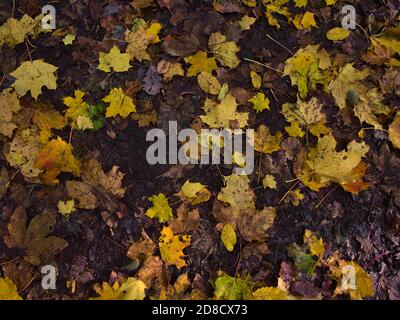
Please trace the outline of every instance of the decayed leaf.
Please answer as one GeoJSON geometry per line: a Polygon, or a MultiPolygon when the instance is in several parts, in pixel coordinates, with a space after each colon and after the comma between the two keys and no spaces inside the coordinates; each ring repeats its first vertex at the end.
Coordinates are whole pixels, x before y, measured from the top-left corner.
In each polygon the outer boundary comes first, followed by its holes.
{"type": "Polygon", "coordinates": [[[169,226],[173,233],[176,234],[184,233],[189,231],[194,230],[199,226],[200,216],[198,209],[193,209],[195,210],[190,211],[184,203],[177,209],[177,217],[175,217],[169,221],[169,226]]]}
{"type": "Polygon", "coordinates": [[[253,103],[253,107],[256,112],[261,112],[264,110],[270,110],[270,105],[269,107],[270,102],[269,98],[265,96],[265,94],[259,92],[248,101],[252,103],[253,103]]]}
{"type": "Polygon", "coordinates": [[[120,286],[118,282],[116,282],[111,286],[108,282],[103,282],[102,286],[95,284],[94,289],[99,296],[94,298],[89,298],[92,300],[143,300],[146,296],[145,292],[146,286],[143,282],[134,277],[128,277],[120,286]]]}
{"type": "Polygon", "coordinates": [[[146,8],[153,5],[154,4],[154,0],[132,0],[130,3],[131,6],[138,10],[146,8]]]}
{"type": "Polygon", "coordinates": [[[18,20],[14,18],[9,18],[0,28],[0,48],[5,44],[12,48],[16,47],[15,46],[24,42],[26,37],[31,36],[34,38],[38,36],[43,30],[41,23],[43,15],[40,15],[33,19],[29,15],[24,14],[22,18],[18,20]]]}
{"type": "Polygon", "coordinates": [[[221,300],[243,300],[250,299],[252,295],[252,289],[253,285],[251,281],[246,278],[234,277],[221,273],[215,281],[215,287],[214,294],[216,299],[221,300]]]}
{"type": "Polygon", "coordinates": [[[51,211],[44,211],[40,215],[36,215],[31,221],[27,228],[27,215],[25,209],[22,207],[17,207],[14,212],[8,225],[9,235],[4,237],[5,244],[10,248],[19,248],[25,250],[26,255],[23,259],[34,265],[45,264],[51,261],[56,254],[68,246],[68,244],[64,239],[54,236],[49,236],[56,224],[56,215],[51,211]]]}
{"type": "Polygon", "coordinates": [[[355,105],[353,110],[355,115],[359,118],[361,123],[365,122],[372,125],[377,129],[381,129],[382,127],[379,122],[376,115],[382,114],[387,115],[391,112],[390,108],[382,103],[383,98],[383,94],[379,92],[377,88],[369,90],[364,94],[360,96],[357,104],[355,105]]]}
{"type": "Polygon", "coordinates": [[[334,41],[340,41],[345,39],[349,37],[351,33],[351,31],[350,30],[339,27],[337,27],[329,30],[326,34],[327,39],[334,41]]]}
{"type": "Polygon", "coordinates": [[[396,148],[400,149],[400,112],[398,112],[395,117],[393,121],[389,127],[389,138],[392,143],[396,148]]]}
{"type": "Polygon", "coordinates": [[[121,88],[114,88],[110,91],[109,95],[102,99],[104,102],[109,103],[106,112],[106,117],[114,117],[118,115],[125,118],[131,113],[136,111],[136,107],[133,101],[129,96],[125,95],[121,88]]]}
{"type": "Polygon", "coordinates": [[[254,147],[256,151],[269,154],[272,153],[281,149],[280,145],[283,139],[281,132],[277,132],[276,135],[271,135],[268,127],[264,126],[266,125],[262,125],[260,126],[259,126],[255,134],[254,147]]]}
{"type": "Polygon", "coordinates": [[[16,285],[14,284],[12,280],[7,277],[3,277],[5,278],[0,278],[0,300],[23,300],[21,296],[18,294],[16,285]]]}
{"type": "Polygon", "coordinates": [[[230,204],[233,213],[237,215],[246,210],[253,211],[255,210],[254,198],[255,198],[254,192],[250,189],[248,177],[245,175],[240,175],[233,174],[233,175],[225,177],[226,186],[222,188],[220,193],[218,194],[217,199],[230,204]]]}
{"type": "Polygon", "coordinates": [[[199,204],[203,202],[208,201],[211,196],[211,194],[209,190],[208,190],[206,186],[200,183],[192,183],[188,180],[187,180],[182,187],[180,192],[176,195],[183,201],[188,201],[190,204],[195,205],[199,204]]]}
{"type": "Polygon", "coordinates": [[[147,28],[146,25],[139,25],[136,29],[130,30],[125,30],[125,39],[128,43],[127,50],[126,48],[126,53],[130,55],[131,59],[136,59],[139,61],[150,60],[150,56],[147,50],[148,46],[156,39],[158,38],[158,36],[147,32],[147,28]]]}
{"type": "Polygon", "coordinates": [[[264,188],[277,189],[277,184],[274,176],[272,175],[266,175],[263,180],[262,183],[264,188]]]}
{"type": "Polygon", "coordinates": [[[6,167],[1,167],[0,172],[0,200],[1,200],[7,191],[9,187],[10,182],[10,178],[6,167]]]}
{"type": "Polygon", "coordinates": [[[204,71],[199,74],[197,78],[199,86],[201,87],[204,92],[214,95],[218,95],[221,89],[221,85],[218,79],[209,73],[204,71]]]}
{"type": "Polygon", "coordinates": [[[95,159],[91,159],[83,163],[81,173],[81,177],[83,181],[67,181],[66,184],[69,196],[75,200],[77,208],[88,209],[94,209],[101,205],[102,205],[110,210],[114,210],[116,205],[116,199],[123,198],[125,194],[125,190],[122,185],[124,174],[119,171],[119,167],[115,166],[107,173],[104,172],[100,163],[95,159]]]}
{"type": "Polygon", "coordinates": [[[208,58],[207,56],[207,52],[203,51],[198,51],[197,53],[189,57],[185,58],[185,62],[191,64],[187,72],[187,77],[191,77],[195,76],[203,71],[211,74],[213,70],[217,70],[217,66],[215,58],[213,57],[208,58]]]}
{"type": "Polygon", "coordinates": [[[314,274],[315,269],[318,263],[315,259],[314,261],[313,255],[307,252],[307,248],[304,246],[300,246],[296,244],[293,244],[288,246],[287,251],[288,249],[288,255],[293,259],[295,267],[296,267],[297,271],[310,276],[310,275],[314,274]]]}
{"type": "Polygon", "coordinates": [[[241,63],[236,54],[241,50],[234,41],[229,41],[226,36],[221,34],[219,31],[215,33],[211,34],[208,44],[210,49],[214,55],[214,56],[221,64],[223,66],[233,69],[237,67],[241,63]]]}
{"type": "Polygon", "coordinates": [[[187,264],[183,258],[184,254],[182,250],[190,245],[190,236],[188,235],[181,236],[172,234],[173,233],[169,227],[163,227],[159,241],[159,247],[162,260],[166,263],[171,265],[175,265],[179,269],[185,266],[187,264]]]}
{"type": "Polygon", "coordinates": [[[50,90],[54,90],[57,88],[56,77],[54,73],[59,68],[47,63],[42,60],[36,60],[32,61],[28,61],[22,62],[20,66],[9,74],[17,79],[12,85],[15,89],[17,94],[20,96],[24,96],[29,90],[33,98],[37,100],[38,96],[42,93],[42,87],[46,87],[50,90]]]}
{"type": "Polygon", "coordinates": [[[157,114],[154,110],[149,114],[143,114],[133,113],[131,117],[138,122],[139,127],[145,127],[150,125],[151,124],[156,125],[157,123],[157,114]]]}
{"type": "Polygon", "coordinates": [[[39,141],[39,131],[35,128],[28,128],[20,130],[16,133],[13,140],[9,145],[9,151],[5,155],[7,160],[11,166],[18,168],[25,177],[29,178],[37,178],[42,171],[34,165],[36,160],[36,155],[42,147],[39,141]]]}
{"type": "Polygon", "coordinates": [[[75,158],[73,154],[73,150],[72,146],[64,141],[59,137],[50,141],[40,150],[36,157],[35,166],[41,170],[44,170],[43,179],[45,183],[51,184],[55,184],[59,182],[57,176],[62,172],[70,172],[76,176],[80,176],[80,165],[79,161],[75,158]]]}
{"type": "Polygon", "coordinates": [[[18,97],[16,93],[10,89],[6,89],[0,93],[0,134],[5,136],[11,138],[13,133],[17,126],[13,121],[13,114],[17,113],[21,108],[18,97]]]}
{"type": "Polygon", "coordinates": [[[233,250],[237,240],[235,231],[231,224],[225,224],[222,230],[221,235],[221,240],[227,250],[231,252],[233,250]]]}
{"type": "Polygon", "coordinates": [[[172,210],[168,203],[168,199],[166,198],[164,194],[160,193],[151,197],[148,199],[152,202],[153,206],[146,211],[146,215],[151,218],[157,218],[161,224],[162,223],[165,222],[171,219],[173,216],[172,210]]]}
{"type": "Polygon", "coordinates": [[[290,136],[297,136],[302,137],[304,133],[299,126],[300,125],[304,127],[308,130],[314,135],[318,137],[322,134],[326,134],[330,132],[330,130],[324,126],[326,121],[326,117],[322,110],[322,106],[318,99],[314,97],[309,101],[304,101],[298,97],[296,104],[289,103],[285,103],[282,107],[281,113],[285,116],[286,120],[291,123],[291,126],[285,128],[290,136]]]}
{"type": "Polygon", "coordinates": [[[200,116],[201,120],[211,128],[231,128],[231,121],[236,121],[239,123],[239,127],[241,128],[247,125],[248,117],[248,113],[244,112],[237,112],[237,107],[238,105],[235,97],[228,93],[222,101],[218,104],[211,100],[207,99],[204,104],[203,108],[207,115],[200,116]]]}
{"type": "Polygon", "coordinates": [[[98,69],[108,73],[113,71],[116,72],[123,72],[128,71],[131,67],[130,63],[129,63],[131,58],[129,54],[125,53],[121,53],[119,48],[114,45],[109,53],[99,52],[99,62],[98,69]]]}
{"type": "Polygon", "coordinates": [[[395,58],[395,54],[400,54],[400,27],[396,26],[398,27],[389,28],[377,35],[375,35],[370,38],[373,48],[382,48],[390,51],[390,55],[392,58],[387,61],[388,64],[394,66],[400,66],[400,60],[397,58],[395,58]]]}
{"type": "Polygon", "coordinates": [[[148,94],[154,96],[160,93],[161,89],[163,88],[162,79],[158,73],[156,68],[154,67],[156,66],[151,65],[148,69],[143,79],[144,84],[143,87],[144,91],[148,94]]]}
{"type": "Polygon", "coordinates": [[[297,86],[301,98],[305,98],[309,90],[314,91],[318,82],[325,85],[330,81],[331,73],[329,69],[331,66],[331,62],[329,54],[323,49],[319,49],[319,45],[308,45],[307,47],[298,49],[294,56],[285,61],[284,76],[290,76],[292,84],[297,86]]]}
{"type": "Polygon", "coordinates": [[[358,96],[364,95],[367,91],[367,88],[359,82],[366,78],[369,74],[369,70],[365,68],[366,69],[359,70],[355,69],[352,64],[346,64],[341,70],[338,76],[333,80],[329,84],[328,89],[332,94],[335,99],[337,106],[341,109],[346,108],[346,102],[349,98],[348,94],[352,92],[358,96]]]}

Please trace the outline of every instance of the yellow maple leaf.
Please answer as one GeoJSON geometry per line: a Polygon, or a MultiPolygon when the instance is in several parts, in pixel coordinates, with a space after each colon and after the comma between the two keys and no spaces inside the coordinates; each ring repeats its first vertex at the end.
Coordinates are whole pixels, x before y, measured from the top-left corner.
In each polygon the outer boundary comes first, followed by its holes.
{"type": "Polygon", "coordinates": [[[131,58],[129,54],[125,53],[121,53],[119,48],[114,45],[111,50],[107,53],[101,52],[99,54],[99,62],[98,69],[108,73],[112,71],[117,72],[123,72],[127,71],[131,68],[130,61],[131,58]]]}
{"type": "Polygon", "coordinates": [[[297,29],[301,30],[305,30],[310,31],[311,29],[311,27],[317,27],[317,25],[314,16],[315,14],[308,11],[303,14],[297,14],[292,20],[293,23],[297,29]]]}
{"type": "Polygon", "coordinates": [[[230,204],[232,211],[233,215],[239,215],[243,211],[247,210],[254,211],[255,207],[254,199],[255,197],[254,192],[250,189],[248,177],[244,175],[240,175],[232,174],[233,175],[224,177],[226,184],[221,190],[217,197],[218,200],[225,202],[230,204]]]}
{"type": "Polygon", "coordinates": [[[326,34],[327,39],[331,40],[332,41],[340,41],[345,39],[349,37],[351,33],[351,31],[350,30],[339,27],[337,27],[329,30],[326,34]]]}
{"type": "Polygon", "coordinates": [[[387,115],[391,113],[391,108],[383,104],[383,100],[384,98],[382,93],[378,91],[378,88],[374,88],[370,90],[359,96],[359,101],[355,105],[353,110],[356,117],[358,117],[361,123],[365,122],[375,127],[375,129],[381,129],[382,127],[379,122],[377,116],[381,114],[387,115]]]}
{"type": "Polygon", "coordinates": [[[40,137],[39,139],[40,143],[45,144],[48,142],[51,136],[51,129],[55,129],[60,130],[64,128],[67,124],[67,122],[63,116],[57,111],[51,107],[46,105],[38,105],[36,109],[34,114],[33,121],[40,129],[40,137]]]}
{"type": "Polygon", "coordinates": [[[265,175],[265,176],[262,181],[263,186],[264,188],[277,189],[277,183],[274,176],[272,175],[265,175]]]}
{"type": "Polygon", "coordinates": [[[186,58],[185,57],[185,62],[191,64],[187,72],[187,76],[190,77],[196,76],[198,74],[204,71],[209,73],[211,74],[213,70],[217,70],[217,65],[214,57],[208,58],[207,56],[207,52],[203,51],[198,51],[197,53],[193,55],[186,58]]]}
{"type": "Polygon", "coordinates": [[[263,4],[264,4],[266,10],[265,15],[267,19],[269,25],[274,26],[280,29],[280,24],[277,18],[274,17],[274,14],[277,14],[285,16],[289,21],[291,13],[290,12],[288,8],[283,5],[285,5],[290,1],[288,0],[263,0],[263,4]]]}
{"type": "Polygon", "coordinates": [[[162,28],[162,25],[158,22],[153,22],[146,30],[146,34],[152,39],[151,43],[154,44],[159,43],[160,41],[160,39],[158,35],[160,32],[162,28]]]}
{"type": "Polygon", "coordinates": [[[393,121],[389,127],[389,139],[396,148],[400,149],[400,112],[398,112],[395,117],[393,121]]]}
{"type": "Polygon", "coordinates": [[[76,36],[72,34],[68,34],[63,38],[62,42],[63,40],[64,45],[72,45],[76,38],[76,36]]]}
{"type": "Polygon", "coordinates": [[[190,236],[188,235],[178,236],[180,235],[174,235],[172,231],[169,227],[164,226],[161,232],[159,243],[159,247],[162,260],[166,263],[170,265],[175,265],[179,269],[185,266],[186,264],[185,260],[183,259],[184,255],[183,250],[190,245],[190,236]]]}
{"type": "Polygon", "coordinates": [[[301,8],[301,7],[305,7],[307,5],[308,1],[309,0],[294,0],[295,2],[295,6],[301,8]]]}
{"type": "Polygon", "coordinates": [[[251,81],[254,88],[256,89],[260,89],[260,88],[262,84],[262,80],[261,78],[256,72],[252,71],[251,70],[250,75],[251,81]]]}
{"type": "Polygon", "coordinates": [[[282,107],[281,113],[283,114],[288,122],[292,122],[296,121],[299,124],[303,126],[309,126],[317,123],[326,121],[326,117],[322,110],[322,106],[317,98],[314,97],[308,102],[298,98],[296,104],[289,103],[285,103],[282,107]]]}
{"type": "Polygon", "coordinates": [[[210,191],[208,190],[206,186],[200,183],[191,183],[188,179],[183,185],[179,193],[175,194],[183,201],[188,201],[191,205],[196,205],[200,203],[208,201],[210,199],[211,195],[210,191]]]}
{"type": "Polygon", "coordinates": [[[295,121],[290,122],[290,126],[286,126],[285,129],[285,130],[289,135],[291,137],[303,137],[305,133],[303,131],[299,125],[299,123],[296,119],[295,121]]]}
{"type": "MultiPolygon", "coordinates": [[[[335,138],[330,134],[318,139],[317,147],[310,149],[306,163],[309,167],[309,172],[313,173],[316,175],[326,183],[332,181],[340,184],[344,189],[356,194],[361,190],[365,189],[369,185],[362,181],[362,177],[365,173],[365,168],[362,164],[362,158],[364,158],[370,147],[363,142],[359,143],[354,140],[348,144],[347,149],[339,152],[336,151],[336,143],[335,138]]],[[[300,175],[299,178],[305,185],[308,185],[306,178],[304,181],[305,176],[300,175]]]]}
{"type": "Polygon", "coordinates": [[[85,115],[87,112],[87,107],[88,107],[87,103],[83,101],[83,97],[86,96],[84,92],[80,90],[75,90],[74,95],[74,97],[64,97],[63,101],[66,106],[68,106],[68,108],[65,112],[65,116],[69,119],[74,120],[79,116],[85,115]]]}
{"type": "Polygon", "coordinates": [[[57,208],[58,206],[58,212],[65,217],[68,218],[70,215],[71,214],[76,211],[75,205],[75,201],[72,199],[73,200],[64,201],[60,200],[58,203],[57,208]]]}
{"type": "Polygon", "coordinates": [[[294,55],[294,56],[285,61],[284,76],[290,76],[292,84],[297,86],[301,98],[305,98],[309,90],[315,90],[317,82],[325,85],[330,81],[332,74],[330,70],[331,64],[331,60],[329,54],[323,49],[319,49],[319,45],[308,45],[307,47],[299,49],[294,55]]]}
{"type": "Polygon", "coordinates": [[[43,28],[41,27],[42,15],[40,15],[33,19],[29,15],[24,14],[22,18],[18,20],[14,18],[9,18],[6,23],[0,26],[0,48],[5,44],[12,48],[16,47],[15,46],[24,42],[26,37],[31,36],[34,38],[39,35],[39,33],[43,31],[43,28]]]}
{"type": "Polygon", "coordinates": [[[42,60],[36,60],[32,61],[28,61],[22,62],[20,66],[9,74],[17,79],[12,85],[15,89],[17,93],[20,97],[25,95],[29,90],[33,98],[37,101],[38,95],[42,93],[42,87],[44,86],[51,90],[55,90],[57,88],[56,77],[54,73],[58,68],[50,64],[46,63],[42,60]]]}
{"type": "Polygon", "coordinates": [[[156,111],[153,110],[150,114],[139,114],[135,113],[131,115],[132,119],[139,121],[138,122],[139,127],[145,127],[150,125],[151,124],[156,125],[157,123],[157,115],[156,111]]]}
{"type": "Polygon", "coordinates": [[[240,61],[237,56],[237,54],[240,50],[240,47],[233,41],[229,41],[226,36],[219,33],[221,32],[211,33],[208,44],[211,51],[214,55],[215,58],[219,61],[221,65],[232,69],[236,68],[240,63],[240,61]]]}
{"type": "Polygon", "coordinates": [[[21,108],[21,106],[16,92],[10,89],[6,89],[0,93],[0,134],[5,136],[11,138],[13,133],[17,126],[13,121],[13,114],[17,113],[21,108]]]}
{"type": "Polygon", "coordinates": [[[223,100],[218,104],[211,100],[207,99],[206,100],[203,108],[207,115],[200,116],[201,120],[211,128],[231,128],[231,121],[237,121],[240,128],[241,128],[247,125],[248,117],[248,113],[244,112],[237,112],[237,107],[238,105],[234,96],[228,93],[223,100]]]}
{"type": "Polygon", "coordinates": [[[294,297],[291,297],[288,293],[288,292],[277,287],[262,287],[253,292],[252,297],[255,300],[285,300],[294,299],[294,297]]]}
{"type": "Polygon", "coordinates": [[[125,41],[129,43],[125,52],[129,55],[131,59],[135,59],[139,61],[148,60],[152,59],[147,51],[148,46],[152,43],[158,39],[158,35],[153,34],[155,30],[151,29],[148,34],[146,25],[140,25],[134,30],[125,30],[125,41]]]}
{"type": "Polygon", "coordinates": [[[251,17],[247,15],[244,15],[239,22],[239,24],[241,28],[242,31],[249,30],[251,29],[251,26],[255,23],[257,19],[253,17],[251,17]]]}
{"type": "Polygon", "coordinates": [[[256,151],[269,154],[280,150],[280,143],[282,142],[283,138],[281,132],[277,132],[276,135],[272,135],[270,132],[269,128],[264,125],[260,125],[257,130],[255,134],[254,147],[256,151]]]}
{"type": "Polygon", "coordinates": [[[152,202],[153,206],[146,211],[146,216],[150,217],[151,218],[157,218],[161,224],[162,223],[165,222],[169,220],[173,217],[172,210],[168,203],[168,200],[164,194],[160,193],[151,197],[148,199],[152,202]]]}
{"type": "Polygon", "coordinates": [[[322,238],[318,239],[313,232],[307,229],[306,228],[303,238],[304,243],[307,244],[311,254],[317,256],[319,261],[320,260],[322,259],[325,253],[325,248],[324,243],[322,238]]]}
{"type": "Polygon", "coordinates": [[[125,95],[121,88],[114,88],[110,91],[109,95],[102,99],[104,102],[109,103],[109,105],[106,110],[106,117],[114,117],[119,114],[121,117],[125,118],[131,113],[136,111],[136,107],[133,101],[129,96],[125,95]]]}
{"type": "Polygon", "coordinates": [[[370,297],[374,295],[374,292],[372,284],[372,280],[368,273],[358,264],[352,261],[347,261],[339,258],[335,255],[334,255],[328,259],[327,264],[329,268],[330,273],[330,277],[334,279],[338,283],[335,291],[335,295],[349,294],[352,300],[361,300],[366,297],[370,297]]]}
{"type": "Polygon", "coordinates": [[[235,231],[231,224],[225,224],[222,230],[221,235],[221,240],[225,247],[229,252],[233,251],[235,245],[237,241],[237,239],[235,231]]]}
{"type": "Polygon", "coordinates": [[[99,296],[94,298],[90,298],[90,300],[142,300],[146,297],[145,290],[147,287],[144,282],[140,280],[135,277],[129,277],[120,285],[117,281],[111,286],[108,282],[103,282],[101,287],[99,283],[94,285],[94,289],[99,296]]]}
{"type": "Polygon", "coordinates": [[[23,300],[21,296],[18,294],[16,285],[14,283],[10,278],[6,277],[2,278],[0,278],[0,300],[23,300]]]}
{"type": "Polygon", "coordinates": [[[364,79],[369,75],[369,71],[367,68],[360,70],[355,69],[352,64],[346,64],[340,71],[337,77],[329,83],[328,89],[331,93],[335,99],[337,105],[340,109],[344,109],[350,93],[359,97],[367,92],[367,89],[360,81],[364,79]]]}
{"type": "Polygon", "coordinates": [[[44,182],[50,184],[56,184],[60,181],[56,177],[62,172],[69,172],[77,176],[81,175],[80,174],[80,164],[78,160],[74,157],[73,153],[73,149],[71,145],[59,137],[50,141],[40,150],[36,157],[35,166],[40,169],[45,171],[43,178],[44,182]]]}
{"type": "Polygon", "coordinates": [[[199,86],[203,89],[204,92],[214,95],[218,95],[221,89],[221,85],[218,79],[209,73],[204,71],[199,74],[197,78],[199,86]]]}
{"type": "Polygon", "coordinates": [[[270,105],[269,107],[270,102],[269,98],[263,93],[260,92],[258,93],[250,99],[248,101],[252,103],[253,105],[254,110],[258,113],[258,112],[262,112],[264,110],[270,110],[270,105]]]}

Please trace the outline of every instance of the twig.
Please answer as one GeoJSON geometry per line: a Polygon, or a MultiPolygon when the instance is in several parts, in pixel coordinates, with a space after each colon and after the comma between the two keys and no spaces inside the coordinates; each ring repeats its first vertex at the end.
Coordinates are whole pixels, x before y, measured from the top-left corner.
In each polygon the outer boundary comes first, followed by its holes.
{"type": "Polygon", "coordinates": [[[283,74],[283,72],[279,70],[269,66],[263,63],[259,62],[258,61],[247,58],[242,58],[245,60],[259,65],[263,66],[268,69],[272,70],[281,74],[283,74]]]}
{"type": "Polygon", "coordinates": [[[295,187],[299,184],[300,180],[297,181],[297,182],[292,185],[290,189],[286,192],[279,202],[279,204],[284,200],[295,187]]]}
{"type": "Polygon", "coordinates": [[[266,34],[267,37],[280,46],[290,53],[292,55],[294,55],[294,53],[288,48],[284,45],[279,42],[273,38],[268,34],[266,34]]]}

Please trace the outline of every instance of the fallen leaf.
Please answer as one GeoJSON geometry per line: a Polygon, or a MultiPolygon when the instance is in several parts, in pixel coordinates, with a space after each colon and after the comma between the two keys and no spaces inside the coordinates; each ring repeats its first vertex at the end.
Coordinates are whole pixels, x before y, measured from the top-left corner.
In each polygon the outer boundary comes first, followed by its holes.
{"type": "Polygon", "coordinates": [[[124,118],[125,118],[131,113],[136,111],[136,107],[133,101],[129,96],[125,95],[121,88],[114,88],[110,91],[109,95],[103,98],[102,101],[109,103],[109,105],[106,110],[106,118],[113,117],[119,115],[124,118]]]}
{"type": "Polygon", "coordinates": [[[177,235],[174,235],[170,228],[164,226],[161,232],[161,235],[159,241],[159,247],[162,260],[166,263],[171,265],[175,265],[179,269],[187,265],[183,258],[184,254],[182,250],[190,245],[190,236],[188,235],[181,236],[177,235]]]}
{"type": "Polygon", "coordinates": [[[169,220],[173,217],[172,210],[168,203],[168,199],[166,198],[164,194],[160,193],[151,197],[148,199],[152,202],[153,206],[146,211],[146,216],[150,217],[151,218],[157,218],[161,224],[162,223],[165,222],[169,220]]]}
{"type": "Polygon", "coordinates": [[[99,54],[99,62],[98,69],[107,73],[112,72],[123,72],[128,71],[131,67],[130,62],[129,64],[131,58],[129,54],[125,53],[121,53],[119,48],[114,45],[111,50],[107,53],[101,52],[99,54]]]}
{"type": "Polygon", "coordinates": [[[46,63],[42,60],[36,60],[32,61],[28,61],[22,62],[20,66],[9,74],[17,79],[12,85],[19,97],[21,97],[27,94],[28,91],[30,91],[33,98],[36,100],[41,93],[42,95],[42,87],[46,87],[50,90],[54,90],[57,88],[56,77],[54,74],[58,68],[50,64],[46,63]]]}

